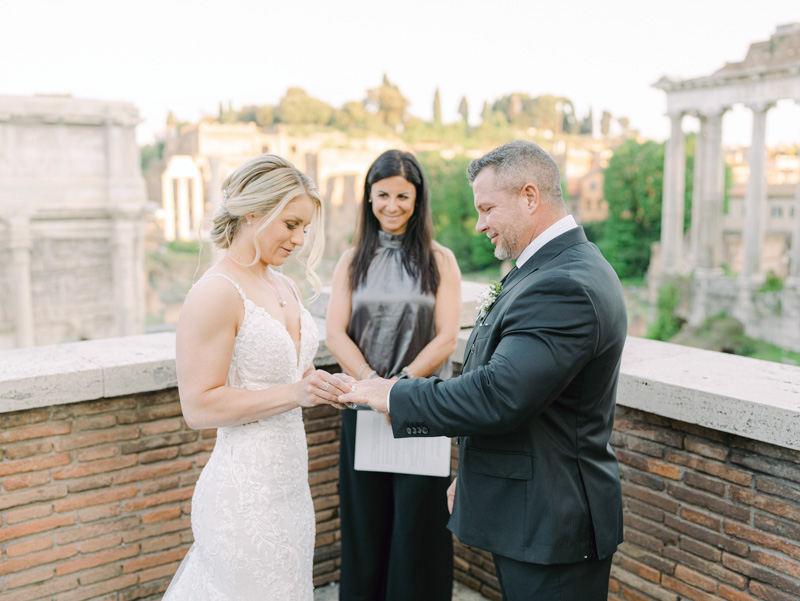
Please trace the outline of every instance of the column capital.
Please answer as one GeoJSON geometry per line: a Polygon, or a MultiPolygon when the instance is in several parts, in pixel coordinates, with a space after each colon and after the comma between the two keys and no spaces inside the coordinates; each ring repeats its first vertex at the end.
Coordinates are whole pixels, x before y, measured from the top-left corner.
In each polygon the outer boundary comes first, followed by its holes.
{"type": "Polygon", "coordinates": [[[760,101],[758,102],[747,103],[746,106],[754,113],[764,113],[776,106],[775,102],[760,101]]]}
{"type": "Polygon", "coordinates": [[[692,111],[691,112],[692,116],[699,118],[703,118],[707,119],[712,118],[720,118],[732,107],[725,106],[720,107],[708,108],[698,108],[692,111]]]}

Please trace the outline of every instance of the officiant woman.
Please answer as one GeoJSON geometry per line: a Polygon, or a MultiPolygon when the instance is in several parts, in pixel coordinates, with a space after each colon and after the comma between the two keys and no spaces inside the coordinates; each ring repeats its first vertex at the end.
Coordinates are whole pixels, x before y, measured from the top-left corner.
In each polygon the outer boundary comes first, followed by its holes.
{"type": "MultiPolygon", "coordinates": [[[[355,245],[342,255],[334,274],[327,316],[327,346],[344,371],[359,380],[378,376],[386,378],[449,377],[451,370],[448,358],[456,348],[460,314],[460,272],[453,253],[434,240],[428,184],[420,164],[411,153],[391,149],[377,158],[367,173],[355,245]]],[[[450,478],[354,470],[355,433],[359,410],[344,410],[340,448],[339,481],[342,557],[339,601],[450,601],[452,592],[453,554],[451,533],[445,528],[449,516],[445,497],[450,478]]]]}

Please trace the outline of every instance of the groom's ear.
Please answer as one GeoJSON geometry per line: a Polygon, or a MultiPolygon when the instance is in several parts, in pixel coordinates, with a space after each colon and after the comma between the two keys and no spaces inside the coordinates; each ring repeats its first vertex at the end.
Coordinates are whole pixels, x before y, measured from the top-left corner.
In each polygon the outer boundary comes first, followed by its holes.
{"type": "Polygon", "coordinates": [[[520,194],[524,196],[525,206],[530,214],[534,213],[539,207],[541,203],[541,197],[537,186],[532,183],[527,183],[522,187],[520,194]]]}

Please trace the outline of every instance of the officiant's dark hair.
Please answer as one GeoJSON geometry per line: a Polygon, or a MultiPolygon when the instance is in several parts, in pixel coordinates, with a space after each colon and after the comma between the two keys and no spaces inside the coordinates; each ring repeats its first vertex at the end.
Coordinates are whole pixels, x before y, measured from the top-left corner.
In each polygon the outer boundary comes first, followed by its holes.
{"type": "Polygon", "coordinates": [[[378,247],[378,232],[381,231],[380,223],[373,213],[370,198],[372,185],[378,181],[396,176],[401,176],[415,187],[416,195],[414,211],[408,222],[402,243],[403,255],[403,264],[409,275],[419,282],[423,293],[435,294],[439,284],[439,274],[433,250],[433,229],[427,180],[423,170],[417,159],[411,153],[398,150],[387,150],[374,161],[366,175],[360,216],[355,239],[355,254],[350,265],[349,280],[351,290],[356,290],[365,280],[369,267],[378,247]]]}

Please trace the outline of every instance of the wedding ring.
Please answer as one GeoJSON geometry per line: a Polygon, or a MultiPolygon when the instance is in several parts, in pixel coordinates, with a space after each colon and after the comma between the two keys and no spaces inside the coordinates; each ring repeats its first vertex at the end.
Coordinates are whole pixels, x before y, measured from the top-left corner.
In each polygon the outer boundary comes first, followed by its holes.
{"type": "Polygon", "coordinates": [[[327,390],[330,384],[330,382],[328,381],[326,381],[326,384],[324,388],[322,388],[322,390],[323,392],[327,390]]]}

